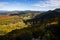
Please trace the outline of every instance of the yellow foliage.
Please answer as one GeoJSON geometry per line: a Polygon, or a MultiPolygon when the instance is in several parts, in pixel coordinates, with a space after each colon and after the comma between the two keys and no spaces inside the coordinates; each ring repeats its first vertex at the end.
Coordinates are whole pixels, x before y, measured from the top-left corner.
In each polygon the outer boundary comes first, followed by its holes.
{"type": "Polygon", "coordinates": [[[0,18],[0,31],[6,32],[7,33],[11,31],[16,29],[20,29],[26,27],[28,26],[24,23],[23,24],[22,18],[21,20],[19,16],[7,16],[1,17],[0,15],[1,20],[0,18]],[[6,17],[6,18],[5,19],[5,17],[6,17]]]}

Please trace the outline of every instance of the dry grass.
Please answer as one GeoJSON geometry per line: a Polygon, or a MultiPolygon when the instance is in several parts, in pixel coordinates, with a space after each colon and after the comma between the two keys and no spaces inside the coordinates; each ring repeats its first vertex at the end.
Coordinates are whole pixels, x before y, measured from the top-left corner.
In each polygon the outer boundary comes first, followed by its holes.
{"type": "Polygon", "coordinates": [[[21,20],[19,16],[0,16],[0,31],[8,33],[9,32],[16,29],[20,29],[26,27],[28,26],[22,21],[22,18],[21,20]]]}

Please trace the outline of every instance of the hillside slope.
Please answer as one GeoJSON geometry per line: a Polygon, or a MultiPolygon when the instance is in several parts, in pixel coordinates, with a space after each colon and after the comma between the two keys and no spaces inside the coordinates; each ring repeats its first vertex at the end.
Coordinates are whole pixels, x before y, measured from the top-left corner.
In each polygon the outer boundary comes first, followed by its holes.
{"type": "Polygon", "coordinates": [[[30,40],[34,39],[41,40],[60,40],[60,12],[57,11],[59,10],[52,10],[54,11],[49,11],[36,16],[35,18],[29,20],[23,21],[28,24],[28,23],[32,24],[27,27],[22,29],[20,29],[14,30],[3,36],[1,37],[3,38],[0,37],[1,40],[4,40],[2,39],[7,40],[7,39],[10,40],[19,40],[17,39],[22,40],[30,40]]]}

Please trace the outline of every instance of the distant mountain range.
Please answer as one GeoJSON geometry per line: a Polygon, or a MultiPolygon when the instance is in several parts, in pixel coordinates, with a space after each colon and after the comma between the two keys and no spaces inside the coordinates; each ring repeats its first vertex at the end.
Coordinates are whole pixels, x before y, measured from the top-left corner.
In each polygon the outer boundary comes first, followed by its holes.
{"type": "Polygon", "coordinates": [[[28,10],[24,11],[1,11],[0,9],[0,15],[8,15],[12,14],[10,15],[15,14],[19,15],[22,14],[33,13],[39,13],[40,12],[41,13],[46,11],[32,11],[28,10]]]}
{"type": "Polygon", "coordinates": [[[37,13],[37,14],[42,12],[38,11],[1,11],[0,14],[0,16],[4,15],[13,16],[17,15],[18,16],[23,15],[32,14],[37,13]]]}

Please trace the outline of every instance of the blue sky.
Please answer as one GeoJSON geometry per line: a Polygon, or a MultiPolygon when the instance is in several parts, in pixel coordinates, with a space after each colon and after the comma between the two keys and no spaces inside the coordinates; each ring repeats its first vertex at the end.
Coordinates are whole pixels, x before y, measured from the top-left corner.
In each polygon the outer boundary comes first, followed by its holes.
{"type": "Polygon", "coordinates": [[[60,8],[60,0],[0,0],[0,10],[6,10],[11,11],[18,10],[22,11],[20,10],[29,10],[42,11],[53,10],[57,8],[60,8]]]}

